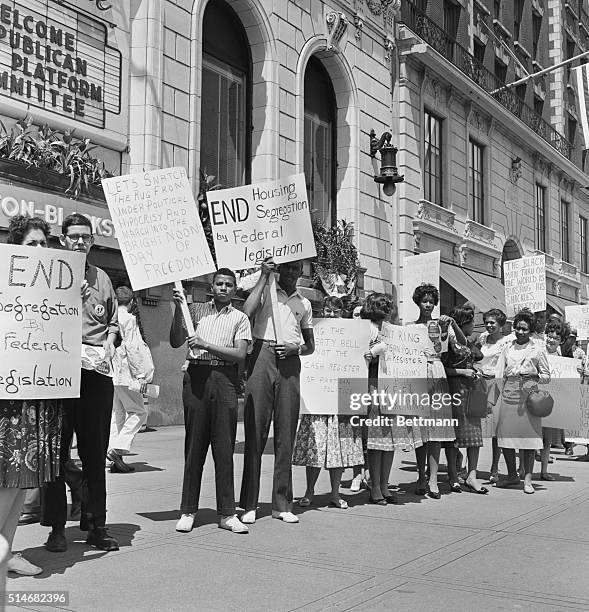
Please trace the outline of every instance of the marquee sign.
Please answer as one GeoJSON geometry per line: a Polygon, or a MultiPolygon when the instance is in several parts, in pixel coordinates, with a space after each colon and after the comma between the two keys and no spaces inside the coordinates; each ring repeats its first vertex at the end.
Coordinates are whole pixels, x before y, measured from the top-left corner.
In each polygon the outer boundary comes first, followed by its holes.
{"type": "Polygon", "coordinates": [[[94,126],[104,128],[106,112],[120,114],[121,53],[107,43],[107,25],[72,8],[49,0],[13,0],[0,3],[0,95],[94,126]]]}

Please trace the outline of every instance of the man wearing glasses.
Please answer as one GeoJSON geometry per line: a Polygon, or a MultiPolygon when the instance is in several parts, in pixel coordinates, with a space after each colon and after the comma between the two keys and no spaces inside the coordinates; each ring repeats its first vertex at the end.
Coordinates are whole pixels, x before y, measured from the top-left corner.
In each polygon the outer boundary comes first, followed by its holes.
{"type": "MultiPolygon", "coordinates": [[[[104,271],[92,265],[86,259],[85,278],[82,301],[82,364],[80,398],[64,401],[64,412],[61,439],[61,466],[68,462],[73,433],[77,435],[78,453],[82,463],[85,494],[85,505],[79,528],[88,532],[87,543],[105,551],[119,550],[118,543],[105,529],[106,503],[105,459],[108,447],[113,399],[113,390],[111,362],[119,329],[117,313],[117,299],[110,280],[104,271]]],[[[67,550],[65,531],[67,507],[63,466],[57,481],[46,486],[41,525],[53,527],[45,546],[50,552],[63,552],[67,550]]],[[[93,246],[94,238],[90,221],[83,215],[75,213],[64,218],[60,242],[68,250],[83,253],[87,256],[93,246]]]]}

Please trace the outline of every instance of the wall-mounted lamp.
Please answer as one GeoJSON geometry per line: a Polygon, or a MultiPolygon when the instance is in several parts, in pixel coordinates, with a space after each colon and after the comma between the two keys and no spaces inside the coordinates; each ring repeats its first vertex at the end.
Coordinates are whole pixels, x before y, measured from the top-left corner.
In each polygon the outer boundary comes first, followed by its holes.
{"type": "Polygon", "coordinates": [[[379,140],[376,137],[376,131],[370,130],[370,155],[373,159],[379,150],[381,154],[381,164],[380,175],[374,176],[374,181],[383,184],[383,192],[388,196],[392,196],[396,190],[396,183],[404,182],[404,176],[398,174],[398,169],[396,165],[396,157],[398,149],[390,144],[392,136],[390,132],[384,132],[379,140]]]}

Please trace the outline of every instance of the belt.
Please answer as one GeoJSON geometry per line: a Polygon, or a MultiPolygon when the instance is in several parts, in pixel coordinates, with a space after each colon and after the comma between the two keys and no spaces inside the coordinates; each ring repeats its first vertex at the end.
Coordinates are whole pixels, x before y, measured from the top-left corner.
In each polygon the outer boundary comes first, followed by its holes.
{"type": "Polygon", "coordinates": [[[274,340],[268,340],[258,339],[254,339],[254,343],[260,343],[267,346],[276,346],[277,344],[278,343],[274,340]]]}
{"type": "Polygon", "coordinates": [[[226,360],[210,359],[193,359],[188,361],[191,365],[202,366],[236,366],[235,362],[224,361],[226,360]]]}

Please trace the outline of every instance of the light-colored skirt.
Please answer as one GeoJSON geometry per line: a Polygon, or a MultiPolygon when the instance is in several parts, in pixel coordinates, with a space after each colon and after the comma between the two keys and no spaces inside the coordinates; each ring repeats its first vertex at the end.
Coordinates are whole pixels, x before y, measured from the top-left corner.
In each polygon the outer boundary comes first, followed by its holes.
{"type": "Polygon", "coordinates": [[[543,449],[541,418],[530,415],[526,407],[526,403],[531,387],[535,387],[537,383],[531,380],[522,381],[520,377],[510,377],[505,380],[501,396],[494,411],[498,444],[499,448],[524,449],[543,449]]]}
{"type": "Polygon", "coordinates": [[[361,432],[359,428],[353,428],[350,422],[350,417],[334,415],[312,415],[306,414],[301,417],[296,437],[292,464],[300,466],[322,468],[346,468],[364,464],[361,432]]]}

